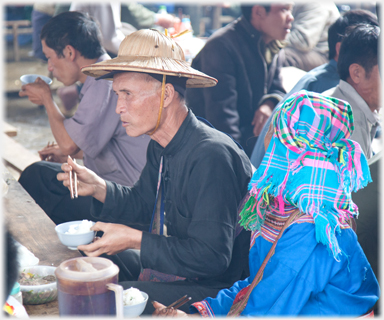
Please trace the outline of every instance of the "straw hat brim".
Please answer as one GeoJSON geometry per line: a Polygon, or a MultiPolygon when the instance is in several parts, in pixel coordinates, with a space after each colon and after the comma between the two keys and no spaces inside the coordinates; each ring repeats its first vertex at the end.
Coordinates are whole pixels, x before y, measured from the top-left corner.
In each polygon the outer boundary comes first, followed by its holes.
{"type": "MultiPolygon", "coordinates": [[[[163,74],[171,76],[182,77],[188,78],[186,85],[187,88],[198,88],[211,87],[216,85],[218,80],[190,67],[186,61],[163,57],[149,56],[117,56],[119,57],[82,67],[82,72],[88,76],[99,77],[115,70],[148,73],[163,74]]],[[[114,80],[111,78],[104,78],[108,80],[114,80]]]]}

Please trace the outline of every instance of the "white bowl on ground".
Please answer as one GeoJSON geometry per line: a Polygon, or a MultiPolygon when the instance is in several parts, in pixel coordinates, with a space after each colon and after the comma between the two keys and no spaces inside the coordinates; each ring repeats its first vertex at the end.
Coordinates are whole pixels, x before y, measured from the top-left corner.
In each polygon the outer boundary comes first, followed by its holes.
{"type": "MultiPolygon", "coordinates": [[[[60,224],[55,227],[55,230],[61,243],[66,246],[70,249],[73,250],[77,250],[77,246],[82,245],[88,244],[92,242],[95,236],[95,232],[91,231],[83,233],[73,234],[66,233],[70,228],[73,225],[79,225],[82,223],[82,219],[77,221],[72,221],[60,224]]],[[[94,222],[92,222],[93,226],[94,222]]]]}
{"type": "Polygon", "coordinates": [[[144,292],[140,291],[144,299],[144,301],[137,304],[131,305],[123,305],[123,313],[124,317],[126,317],[131,318],[140,316],[143,312],[146,306],[148,299],[148,294],[144,292]]]}
{"type": "Polygon", "coordinates": [[[35,82],[35,80],[39,77],[49,85],[51,85],[52,81],[49,77],[37,74],[25,74],[20,77],[20,82],[21,80],[22,85],[35,82]]]}
{"type": "MultiPolygon", "coordinates": [[[[57,281],[51,283],[40,285],[24,285],[20,284],[20,290],[22,293],[23,304],[42,304],[47,303],[56,299],[57,297],[57,281]]],[[[20,272],[26,272],[43,277],[49,275],[54,275],[56,267],[50,266],[36,265],[22,268],[20,272]]]]}

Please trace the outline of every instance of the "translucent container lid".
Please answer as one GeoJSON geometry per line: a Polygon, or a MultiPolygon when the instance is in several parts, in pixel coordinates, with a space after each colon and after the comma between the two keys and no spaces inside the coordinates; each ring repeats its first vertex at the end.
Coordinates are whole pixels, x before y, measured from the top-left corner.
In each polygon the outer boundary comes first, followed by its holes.
{"type": "Polygon", "coordinates": [[[118,274],[119,269],[112,261],[105,258],[97,257],[80,257],[67,260],[61,263],[56,269],[55,274],[58,279],[63,279],[82,282],[87,281],[98,281],[110,278],[118,274]]]}

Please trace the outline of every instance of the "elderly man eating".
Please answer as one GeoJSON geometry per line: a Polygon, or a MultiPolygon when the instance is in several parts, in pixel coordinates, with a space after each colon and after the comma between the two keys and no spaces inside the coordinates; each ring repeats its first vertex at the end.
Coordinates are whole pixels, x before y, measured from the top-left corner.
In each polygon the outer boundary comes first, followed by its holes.
{"type": "MultiPolygon", "coordinates": [[[[185,104],[184,95],[185,87],[208,87],[216,84],[217,80],[190,67],[185,61],[183,51],[174,40],[156,30],[140,30],[126,37],[120,46],[117,58],[86,66],[81,71],[90,76],[113,80],[113,89],[118,96],[116,110],[129,136],[149,135],[151,139],[147,153],[147,162],[137,183],[132,187],[126,187],[102,179],[90,170],[75,163],[70,159],[62,166],[63,172],[57,176],[69,188],[71,171],[77,172],[79,196],[93,196],[91,214],[97,219],[106,220],[112,223],[95,223],[93,230],[102,231],[104,236],[90,244],[77,247],[89,256],[106,256],[120,267],[119,278],[124,288],[135,287],[149,294],[149,298],[167,305],[188,293],[193,299],[181,309],[188,310],[189,305],[208,296],[215,296],[220,289],[229,287],[236,281],[248,275],[248,253],[250,234],[238,225],[238,206],[247,192],[247,185],[252,174],[251,164],[244,151],[228,136],[196,118],[185,104]],[[150,231],[144,232],[128,227],[132,223],[150,224],[150,231]]],[[[150,314],[155,309],[148,303],[144,314],[150,314]]]]}

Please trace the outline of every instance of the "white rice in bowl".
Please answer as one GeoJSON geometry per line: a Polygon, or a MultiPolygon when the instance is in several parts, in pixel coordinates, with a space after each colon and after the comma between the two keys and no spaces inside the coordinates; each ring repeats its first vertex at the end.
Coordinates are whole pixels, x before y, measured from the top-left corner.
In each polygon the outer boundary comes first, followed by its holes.
{"type": "Polygon", "coordinates": [[[144,298],[140,291],[136,288],[130,287],[132,288],[127,289],[123,291],[123,302],[125,306],[130,306],[138,304],[142,302],[144,302],[145,299],[144,298]]]}
{"type": "Polygon", "coordinates": [[[70,226],[67,232],[64,233],[66,234],[79,234],[86,233],[92,231],[89,229],[93,226],[93,222],[85,219],[79,224],[75,224],[71,225],[70,226]]]}

